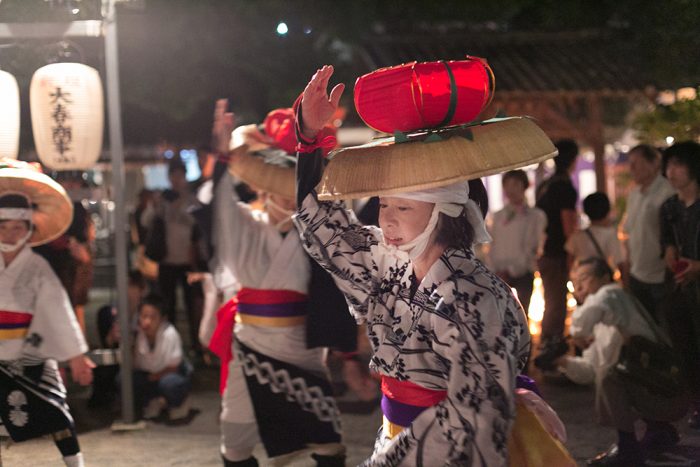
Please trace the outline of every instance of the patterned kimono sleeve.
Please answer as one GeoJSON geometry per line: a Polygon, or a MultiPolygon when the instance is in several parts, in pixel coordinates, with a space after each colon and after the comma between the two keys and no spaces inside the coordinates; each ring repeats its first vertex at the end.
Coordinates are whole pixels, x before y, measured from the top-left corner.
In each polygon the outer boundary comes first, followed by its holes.
{"type": "Polygon", "coordinates": [[[363,226],[357,221],[353,212],[345,208],[342,202],[318,202],[315,193],[310,193],[304,200],[299,211],[294,217],[294,222],[301,236],[304,247],[311,257],[330,273],[338,287],[345,295],[357,319],[361,319],[366,314],[374,276],[377,268],[372,258],[371,248],[379,243],[379,230],[374,227],[363,226]]]}
{"type": "Polygon", "coordinates": [[[34,264],[38,266],[36,272],[39,286],[36,291],[36,298],[33,318],[28,331],[25,346],[26,351],[29,355],[38,357],[42,359],[54,359],[60,361],[65,361],[86,352],[88,348],[67,294],[60,282],[47,263],[43,261],[34,264]]]}

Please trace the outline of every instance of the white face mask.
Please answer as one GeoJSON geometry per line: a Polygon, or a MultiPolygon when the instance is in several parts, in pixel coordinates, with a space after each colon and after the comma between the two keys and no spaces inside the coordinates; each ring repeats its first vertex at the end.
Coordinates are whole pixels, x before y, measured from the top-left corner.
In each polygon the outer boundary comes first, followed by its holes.
{"type": "Polygon", "coordinates": [[[270,208],[274,210],[278,213],[283,215],[282,219],[275,224],[274,227],[279,230],[284,225],[291,221],[292,217],[295,213],[295,211],[285,209],[276,203],[269,197],[268,197],[265,203],[266,209],[268,212],[270,208]]]}
{"type": "Polygon", "coordinates": [[[440,211],[437,203],[433,208],[431,216],[423,232],[411,241],[407,243],[397,246],[399,250],[408,253],[409,257],[413,260],[417,259],[426,249],[429,243],[431,236],[437,225],[440,211]]]}
{"type": "Polygon", "coordinates": [[[33,233],[33,229],[31,227],[25,236],[18,241],[14,244],[10,244],[2,242],[0,242],[0,252],[5,253],[11,253],[16,251],[23,247],[29,239],[33,233]]]}

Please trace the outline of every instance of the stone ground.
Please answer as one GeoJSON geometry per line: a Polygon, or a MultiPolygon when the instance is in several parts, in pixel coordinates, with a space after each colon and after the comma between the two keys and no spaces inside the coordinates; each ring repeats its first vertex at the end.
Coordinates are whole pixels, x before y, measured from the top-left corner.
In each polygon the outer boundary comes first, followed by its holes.
{"type": "MultiPolygon", "coordinates": [[[[130,467],[137,466],[157,467],[162,466],[222,466],[218,452],[219,440],[218,416],[220,399],[218,393],[218,369],[202,367],[196,370],[192,398],[195,412],[189,424],[181,426],[170,426],[163,423],[148,422],[143,429],[119,432],[111,430],[112,423],[119,417],[119,408],[105,409],[89,409],[86,404],[90,391],[72,386],[69,390],[69,400],[77,425],[81,446],[88,466],[130,467]]],[[[560,379],[545,378],[536,373],[532,376],[537,380],[544,397],[557,412],[567,427],[568,435],[567,447],[580,465],[588,458],[606,449],[615,439],[615,431],[597,426],[595,419],[592,388],[573,385],[560,379]]],[[[344,440],[348,450],[347,466],[357,465],[371,452],[374,436],[381,422],[381,412],[378,407],[366,414],[343,414],[344,440]]],[[[63,465],[58,451],[47,438],[9,445],[5,438],[2,444],[2,467],[34,467],[63,465]]],[[[700,431],[689,430],[684,419],[676,424],[682,436],[681,444],[672,450],[647,462],[647,466],[700,466],[700,431]]],[[[311,459],[306,454],[279,464],[295,467],[313,466],[311,459]]],[[[255,453],[263,466],[272,465],[259,447],[255,453]]],[[[94,312],[87,315],[87,329],[94,329],[94,312]]],[[[93,303],[105,303],[109,297],[93,297],[93,303]]],[[[353,399],[346,397],[339,399],[350,404],[353,399]]],[[[94,336],[88,335],[90,341],[95,342],[94,336]]]]}
{"type": "MultiPolygon", "coordinates": [[[[148,422],[142,430],[115,432],[110,429],[112,423],[118,416],[118,407],[108,410],[88,409],[86,405],[87,391],[74,388],[70,402],[78,426],[80,443],[88,466],[221,466],[218,451],[219,436],[217,419],[219,407],[219,398],[217,390],[217,370],[209,368],[198,369],[193,392],[193,407],[197,410],[189,424],[182,426],[170,426],[163,423],[148,422]]],[[[582,466],[585,459],[607,448],[615,437],[614,431],[597,426],[594,420],[592,388],[577,386],[556,380],[548,380],[538,377],[543,395],[560,415],[568,430],[567,448],[582,466]]],[[[366,414],[347,414],[343,416],[345,440],[348,450],[348,465],[357,465],[370,452],[375,433],[381,419],[380,409],[376,409],[366,414]]],[[[3,467],[33,467],[62,465],[58,451],[47,438],[8,445],[6,439],[2,444],[3,467]]],[[[677,424],[682,434],[682,441],[674,450],[648,462],[647,466],[700,466],[700,431],[689,430],[684,421],[677,424]]],[[[313,462],[305,455],[279,464],[296,467],[313,466],[313,462]]],[[[261,448],[255,452],[262,465],[272,465],[265,457],[261,448]]]]}

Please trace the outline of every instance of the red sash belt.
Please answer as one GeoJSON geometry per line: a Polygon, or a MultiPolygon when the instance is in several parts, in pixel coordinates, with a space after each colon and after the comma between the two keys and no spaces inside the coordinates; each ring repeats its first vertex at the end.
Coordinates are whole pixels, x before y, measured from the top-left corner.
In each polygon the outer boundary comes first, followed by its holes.
{"type": "Polygon", "coordinates": [[[209,349],[221,359],[220,391],[223,395],[226,384],[229,363],[232,359],[233,328],[236,320],[237,312],[253,315],[257,315],[264,318],[275,317],[282,319],[299,316],[303,309],[302,304],[307,301],[307,296],[298,292],[286,290],[273,290],[242,288],[233,298],[222,306],[217,312],[217,324],[209,344],[209,349]]]}
{"type": "Polygon", "coordinates": [[[25,337],[33,317],[32,313],[24,313],[26,312],[0,310],[0,340],[5,339],[19,339],[25,337]]]}
{"type": "Polygon", "coordinates": [[[447,391],[443,390],[436,390],[428,389],[408,381],[403,381],[383,375],[381,381],[381,389],[383,394],[387,397],[402,403],[420,407],[430,407],[436,405],[447,397],[447,391]]]}
{"type": "Polygon", "coordinates": [[[413,422],[426,408],[434,406],[447,397],[447,391],[428,389],[407,381],[401,381],[383,375],[381,387],[383,394],[381,404],[384,420],[383,428],[386,435],[392,438],[402,431],[406,427],[410,426],[413,422]]]}

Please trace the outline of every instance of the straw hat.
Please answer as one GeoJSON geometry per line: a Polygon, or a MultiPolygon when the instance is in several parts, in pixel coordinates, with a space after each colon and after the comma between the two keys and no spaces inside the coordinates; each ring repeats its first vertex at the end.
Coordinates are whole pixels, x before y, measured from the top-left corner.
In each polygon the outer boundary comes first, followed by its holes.
{"type": "Polygon", "coordinates": [[[62,187],[48,176],[40,172],[38,168],[30,164],[12,159],[0,159],[0,195],[15,193],[21,194],[28,197],[33,206],[32,222],[34,228],[33,233],[28,242],[30,246],[36,246],[50,242],[64,233],[69,227],[73,218],[73,204],[62,187]]]}
{"type": "Polygon", "coordinates": [[[558,154],[549,137],[528,117],[511,117],[507,118],[497,118],[474,124],[422,131],[407,135],[398,133],[396,137],[378,139],[364,145],[340,149],[331,154],[329,163],[317,188],[318,197],[322,200],[350,199],[374,196],[383,196],[447,185],[459,181],[478,178],[514,169],[549,159],[558,154]]]}
{"type": "MultiPolygon", "coordinates": [[[[233,131],[230,147],[235,156],[230,158],[229,171],[253,188],[290,199],[295,199],[296,182],[295,175],[296,159],[295,152],[296,148],[295,117],[292,107],[272,110],[260,126],[254,124],[238,127],[233,131]]],[[[335,134],[336,130],[333,126],[326,126],[322,131],[322,136],[335,134]]]]}
{"type": "Polygon", "coordinates": [[[233,133],[232,142],[232,156],[229,163],[229,172],[247,184],[256,189],[290,199],[295,199],[295,171],[296,161],[284,151],[273,147],[271,143],[266,143],[266,137],[254,124],[236,128],[233,133]]]}

